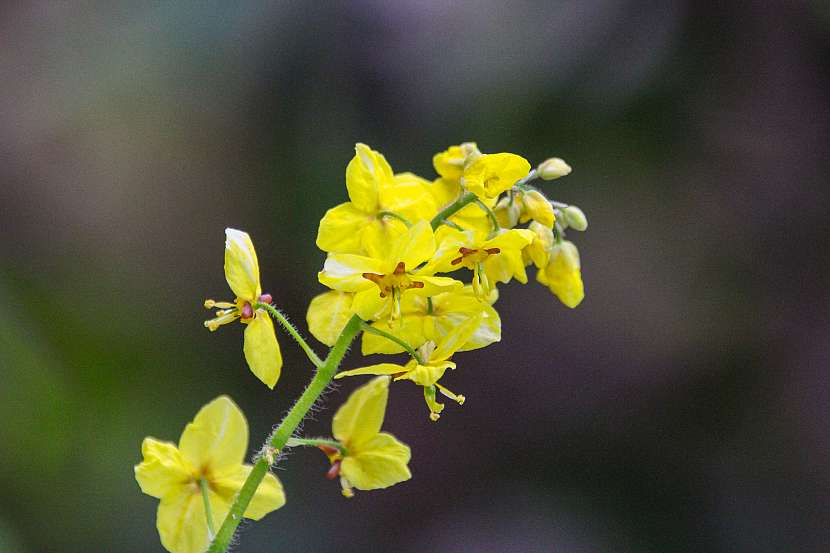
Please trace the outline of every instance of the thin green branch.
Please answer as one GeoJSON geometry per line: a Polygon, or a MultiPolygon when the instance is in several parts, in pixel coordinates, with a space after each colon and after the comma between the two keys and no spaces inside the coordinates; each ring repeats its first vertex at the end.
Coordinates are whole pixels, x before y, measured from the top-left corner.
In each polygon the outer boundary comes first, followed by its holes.
{"type": "Polygon", "coordinates": [[[199,483],[203,500],[206,519],[210,537],[213,538],[216,533],[213,520],[212,511],[209,499],[208,481],[204,478],[200,478],[199,483]]]}
{"type": "Polygon", "coordinates": [[[267,473],[275,459],[275,455],[284,447],[300,423],[325,389],[331,382],[351,343],[361,330],[363,322],[357,315],[353,315],[341,332],[337,340],[306,389],[277,428],[268,438],[263,446],[261,455],[254,465],[210,546],[208,553],[225,553],[243,516],[259,485],[267,473]]]}
{"type": "Polygon", "coordinates": [[[500,225],[497,218],[495,214],[484,202],[477,198],[476,198],[475,202],[477,206],[483,210],[486,214],[491,223],[492,229],[491,235],[495,235],[500,229],[500,225]]]}
{"type": "Polygon", "coordinates": [[[459,198],[439,212],[431,221],[431,225],[434,231],[451,216],[462,209],[469,204],[477,200],[477,196],[470,192],[466,192],[459,197],[459,198]]]}
{"type": "Polygon", "coordinates": [[[293,324],[283,315],[281,311],[272,305],[265,303],[258,302],[254,305],[256,309],[265,309],[271,316],[277,320],[280,324],[292,337],[304,351],[310,360],[316,367],[320,367],[323,363],[311,347],[302,336],[293,324]]]}
{"type": "Polygon", "coordinates": [[[287,441],[286,446],[289,447],[296,447],[300,446],[311,447],[328,446],[337,449],[341,455],[346,456],[347,451],[343,444],[338,441],[332,439],[316,438],[292,438],[287,441]]]}
{"type": "Polygon", "coordinates": [[[417,360],[419,364],[423,364],[423,361],[417,351],[409,344],[405,341],[392,334],[375,327],[365,321],[361,321],[363,331],[371,333],[380,336],[399,345],[408,353],[417,360]]]}
{"type": "Polygon", "coordinates": [[[382,211],[377,214],[381,217],[388,217],[396,219],[404,223],[408,228],[412,226],[412,223],[408,219],[401,215],[395,212],[389,211],[382,211]]]}

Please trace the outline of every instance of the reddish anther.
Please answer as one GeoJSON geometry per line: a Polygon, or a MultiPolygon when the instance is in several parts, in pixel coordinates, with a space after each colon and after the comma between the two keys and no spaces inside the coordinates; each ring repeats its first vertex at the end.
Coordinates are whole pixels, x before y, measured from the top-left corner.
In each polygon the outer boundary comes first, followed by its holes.
{"type": "Polygon", "coordinates": [[[254,312],[252,307],[250,303],[246,302],[242,308],[241,311],[241,318],[244,319],[249,319],[253,317],[254,316],[254,312]]]}
{"type": "Polygon", "coordinates": [[[340,470],[340,466],[341,462],[336,460],[326,474],[326,479],[333,480],[339,476],[340,470]]]}

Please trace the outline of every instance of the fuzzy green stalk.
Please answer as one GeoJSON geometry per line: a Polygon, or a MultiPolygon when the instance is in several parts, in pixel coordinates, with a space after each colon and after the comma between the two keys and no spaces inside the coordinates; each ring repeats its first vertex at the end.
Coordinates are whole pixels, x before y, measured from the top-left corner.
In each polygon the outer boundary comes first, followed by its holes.
{"type": "Polygon", "coordinates": [[[470,192],[466,192],[438,213],[431,221],[431,225],[434,231],[451,216],[469,204],[474,202],[477,200],[477,196],[470,192]]]}
{"type": "Polygon", "coordinates": [[[289,447],[295,447],[302,446],[311,447],[328,446],[337,449],[341,455],[346,455],[347,451],[343,444],[336,440],[321,438],[290,438],[286,445],[289,447]]]}
{"type": "Polygon", "coordinates": [[[279,309],[270,304],[257,302],[254,307],[257,309],[265,309],[271,316],[277,320],[280,324],[291,336],[304,351],[312,363],[318,368],[324,363],[317,355],[295,327],[283,314],[279,309]]]}
{"type": "Polygon", "coordinates": [[[259,485],[275,460],[275,454],[285,447],[289,439],[308,412],[332,380],[350,345],[361,330],[363,322],[357,315],[353,315],[341,332],[337,340],[306,389],[277,428],[269,437],[263,446],[261,455],[254,465],[210,546],[207,553],[226,553],[238,526],[259,485]]]}

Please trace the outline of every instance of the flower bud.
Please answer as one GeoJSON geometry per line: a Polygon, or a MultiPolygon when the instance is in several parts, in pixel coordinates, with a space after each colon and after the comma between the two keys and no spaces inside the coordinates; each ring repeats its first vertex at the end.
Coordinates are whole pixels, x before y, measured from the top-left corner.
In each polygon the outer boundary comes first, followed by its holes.
{"type": "Polygon", "coordinates": [[[508,229],[512,229],[517,225],[521,211],[521,203],[518,197],[514,197],[512,201],[508,196],[503,196],[498,202],[493,210],[501,227],[508,229]]]}
{"type": "Polygon", "coordinates": [[[524,223],[532,219],[552,229],[555,219],[554,210],[551,204],[543,194],[536,190],[530,190],[523,193],[523,209],[520,222],[524,223]]]}
{"type": "Polygon", "coordinates": [[[537,170],[540,177],[544,180],[553,180],[568,175],[572,170],[570,166],[565,161],[560,158],[550,158],[540,164],[537,170]]]}
{"type": "Polygon", "coordinates": [[[577,231],[585,231],[588,225],[587,218],[581,209],[572,205],[565,208],[562,213],[569,226],[570,227],[577,231]]]}
{"type": "Polygon", "coordinates": [[[464,155],[464,165],[468,166],[480,158],[482,155],[475,142],[465,142],[460,145],[461,150],[464,155]]]}

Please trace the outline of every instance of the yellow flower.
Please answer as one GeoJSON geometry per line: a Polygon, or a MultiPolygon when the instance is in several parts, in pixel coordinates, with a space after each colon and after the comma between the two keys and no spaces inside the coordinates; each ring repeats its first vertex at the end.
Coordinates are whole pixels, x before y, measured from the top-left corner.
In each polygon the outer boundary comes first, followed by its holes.
{"type": "Polygon", "coordinates": [[[578,306],[584,298],[584,289],[581,275],[579,254],[575,245],[568,241],[564,241],[554,245],[550,254],[550,261],[544,269],[537,272],[537,280],[548,287],[559,299],[562,303],[571,308],[578,306]]]}
{"type": "MultiPolygon", "coordinates": [[[[498,299],[498,291],[495,287],[483,303],[474,293],[471,286],[467,285],[462,289],[437,295],[431,298],[412,296],[403,299],[400,325],[393,325],[390,329],[385,322],[376,322],[371,325],[392,334],[416,349],[429,341],[438,342],[454,328],[471,318],[480,316],[480,323],[468,340],[458,351],[468,351],[484,347],[501,340],[501,322],[498,314],[492,305],[498,299]]],[[[384,337],[365,331],[362,338],[362,354],[367,355],[378,353],[389,354],[400,353],[406,350],[402,346],[384,337]]]]}
{"type": "Polygon", "coordinates": [[[384,420],[388,397],[389,377],[381,376],[354,391],[346,402],[338,410],[334,416],[332,426],[334,438],[342,445],[341,449],[324,449],[333,465],[328,477],[333,478],[339,475],[344,496],[353,497],[352,487],[362,490],[382,489],[410,479],[411,474],[407,465],[411,457],[410,448],[388,433],[379,432],[384,420]]]}
{"type": "Polygon", "coordinates": [[[538,269],[543,269],[548,265],[550,258],[550,253],[554,243],[554,237],[552,229],[534,220],[527,229],[534,233],[533,241],[529,245],[525,247],[522,253],[525,265],[529,265],[532,262],[538,269]]]}
{"type": "Polygon", "coordinates": [[[465,402],[465,397],[454,393],[438,383],[447,369],[456,369],[456,364],[449,360],[451,356],[469,342],[471,335],[479,328],[481,315],[470,318],[456,326],[436,342],[428,341],[418,349],[420,360],[412,358],[405,366],[391,363],[382,363],[338,373],[335,378],[360,375],[393,375],[395,381],[405,379],[424,387],[424,396],[430,411],[430,420],[437,421],[444,406],[436,401],[436,390],[461,405],[465,402]]]}
{"type": "Polygon", "coordinates": [[[491,199],[497,197],[503,192],[510,189],[520,179],[528,175],[531,167],[528,161],[522,157],[511,153],[484,154],[466,167],[461,178],[462,185],[482,199],[487,198],[491,199]]]}
{"type": "Polygon", "coordinates": [[[412,222],[431,217],[436,208],[432,194],[427,189],[430,182],[411,173],[394,174],[384,156],[365,145],[358,143],[355,148],[356,154],[347,166],[346,175],[346,184],[350,201],[329,209],[320,222],[316,245],[323,251],[337,253],[348,253],[375,256],[381,254],[388,243],[406,232],[407,224],[396,216],[412,222]]]}
{"type": "Polygon", "coordinates": [[[456,180],[460,179],[463,173],[465,165],[469,164],[482,155],[474,142],[469,142],[459,145],[451,146],[446,150],[437,154],[433,157],[433,165],[437,173],[443,177],[452,180],[456,180]]]}
{"type": "Polygon", "coordinates": [[[390,320],[400,317],[401,298],[405,294],[431,296],[460,287],[462,283],[448,277],[435,277],[427,270],[416,270],[420,265],[431,258],[435,251],[434,235],[430,224],[425,220],[414,225],[395,241],[386,245],[384,255],[372,256],[363,256],[352,254],[329,254],[318,277],[321,283],[335,290],[355,293],[351,309],[365,320],[373,320],[388,313],[390,320]]]}
{"type": "Polygon", "coordinates": [[[519,221],[521,223],[525,223],[531,220],[536,221],[549,228],[553,228],[555,220],[554,210],[552,205],[544,195],[536,190],[530,190],[521,193],[520,198],[522,209],[519,221]]]}
{"type": "Polygon", "coordinates": [[[522,255],[522,249],[532,242],[534,234],[526,229],[518,229],[502,230],[492,238],[484,239],[482,234],[469,231],[461,232],[454,229],[443,227],[437,233],[440,243],[434,258],[422,269],[434,272],[450,272],[464,267],[473,271],[472,287],[475,293],[482,298],[489,295],[496,281],[506,283],[515,278],[522,283],[528,282],[522,255]]]}
{"type": "Polygon", "coordinates": [[[272,390],[279,378],[282,365],[282,355],[276,338],[273,322],[267,312],[262,309],[253,309],[256,303],[271,303],[272,299],[269,294],[262,294],[257,256],[250,237],[246,232],[227,228],[226,233],[224,268],[227,283],[236,296],[234,302],[219,302],[207,299],[204,304],[206,308],[219,307],[215,318],[205,321],[204,325],[211,331],[215,331],[222,325],[230,323],[237,319],[246,325],[243,350],[247,362],[252,372],[272,390]]]}
{"type": "MultiPolygon", "coordinates": [[[[184,429],[178,445],[148,437],[142,443],[143,462],[135,466],[135,478],[144,493],[160,499],[157,515],[157,526],[163,546],[172,553],[203,553],[212,538],[207,521],[203,489],[206,490],[213,528],[218,530],[228,512],[236,494],[246,479],[252,467],[243,463],[248,443],[248,428],[244,415],[228,396],[220,396],[202,408],[191,423],[184,429]]],[[[256,520],[285,505],[285,496],[280,482],[273,474],[267,473],[243,516],[256,520]]]]}

